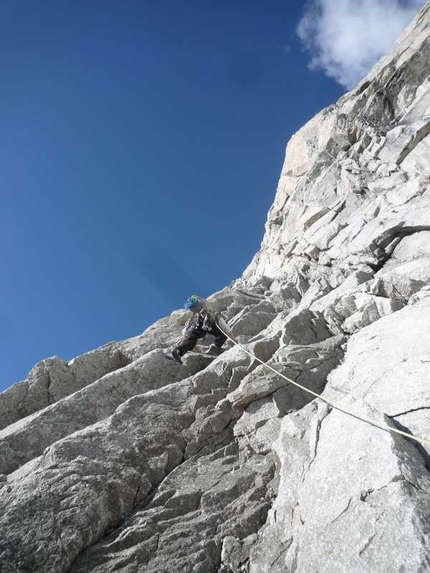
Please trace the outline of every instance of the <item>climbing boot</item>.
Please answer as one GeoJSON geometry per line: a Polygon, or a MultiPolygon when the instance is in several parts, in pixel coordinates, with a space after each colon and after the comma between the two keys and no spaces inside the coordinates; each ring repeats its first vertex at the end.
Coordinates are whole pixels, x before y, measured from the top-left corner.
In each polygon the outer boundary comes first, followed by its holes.
{"type": "Polygon", "coordinates": [[[173,360],[178,363],[181,364],[182,364],[181,355],[179,350],[175,348],[172,352],[171,355],[173,360]]]}

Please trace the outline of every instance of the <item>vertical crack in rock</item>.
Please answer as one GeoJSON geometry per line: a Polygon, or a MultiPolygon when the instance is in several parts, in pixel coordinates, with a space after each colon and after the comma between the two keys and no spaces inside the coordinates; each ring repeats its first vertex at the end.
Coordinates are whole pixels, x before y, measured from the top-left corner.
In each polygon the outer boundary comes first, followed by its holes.
{"type": "Polygon", "coordinates": [[[375,532],[374,534],[370,535],[368,539],[365,541],[364,545],[360,548],[358,553],[359,557],[363,557],[362,556],[366,550],[370,545],[375,538],[377,534],[375,532]]]}
{"type": "Polygon", "coordinates": [[[50,373],[45,364],[44,366],[44,371],[46,378],[46,390],[47,396],[46,400],[47,404],[48,405],[52,404],[54,401],[53,397],[50,391],[52,381],[50,373]]]}
{"type": "Polygon", "coordinates": [[[304,483],[306,476],[317,457],[318,447],[320,441],[320,437],[322,425],[325,419],[328,417],[332,410],[332,407],[325,403],[321,406],[322,410],[314,422],[314,427],[312,437],[312,450],[310,453],[310,459],[307,468],[306,472],[303,476],[302,483],[304,483]]]}

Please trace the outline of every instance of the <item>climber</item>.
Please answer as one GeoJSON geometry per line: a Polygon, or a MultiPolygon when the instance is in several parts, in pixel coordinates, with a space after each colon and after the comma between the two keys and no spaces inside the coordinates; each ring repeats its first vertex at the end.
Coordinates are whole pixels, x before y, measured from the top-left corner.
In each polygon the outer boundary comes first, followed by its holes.
{"type": "Polygon", "coordinates": [[[181,357],[187,352],[192,350],[195,346],[198,339],[203,338],[208,334],[212,334],[215,338],[214,342],[209,348],[208,353],[219,354],[222,352],[222,345],[227,341],[227,336],[220,330],[219,325],[235,342],[236,339],[228,326],[220,314],[209,310],[208,306],[205,300],[197,295],[192,295],[187,300],[184,307],[192,312],[192,316],[188,319],[183,330],[183,337],[174,348],[171,354],[174,361],[182,364],[181,357]]]}

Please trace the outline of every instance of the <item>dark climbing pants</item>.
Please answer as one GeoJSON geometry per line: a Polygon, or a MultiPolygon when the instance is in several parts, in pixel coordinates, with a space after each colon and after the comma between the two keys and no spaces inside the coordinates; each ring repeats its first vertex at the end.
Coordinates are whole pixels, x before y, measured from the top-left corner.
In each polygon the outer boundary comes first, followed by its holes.
{"type": "Polygon", "coordinates": [[[227,339],[226,334],[225,336],[216,324],[208,331],[202,331],[198,330],[192,331],[186,334],[176,347],[179,351],[181,356],[190,351],[194,348],[199,338],[203,338],[207,333],[212,334],[215,338],[214,344],[220,348],[224,344],[227,339]]]}

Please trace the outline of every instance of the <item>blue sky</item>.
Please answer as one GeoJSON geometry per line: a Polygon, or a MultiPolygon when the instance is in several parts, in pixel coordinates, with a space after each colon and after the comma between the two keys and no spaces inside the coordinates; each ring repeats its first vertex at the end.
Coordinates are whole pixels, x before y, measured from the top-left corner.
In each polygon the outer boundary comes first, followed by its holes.
{"type": "Polygon", "coordinates": [[[0,5],[0,117],[0,162],[1,166],[0,213],[1,276],[0,287],[0,390],[25,377],[36,361],[55,355],[67,360],[110,341],[138,335],[150,324],[180,307],[192,291],[206,296],[224,287],[240,275],[258,249],[263,236],[266,216],[273,200],[288,138],[319,110],[337,100],[346,88],[327,76],[328,70],[307,67],[318,48],[310,45],[309,37],[298,38],[297,27],[311,5],[300,1],[173,1],[9,1],[0,5]]]}

